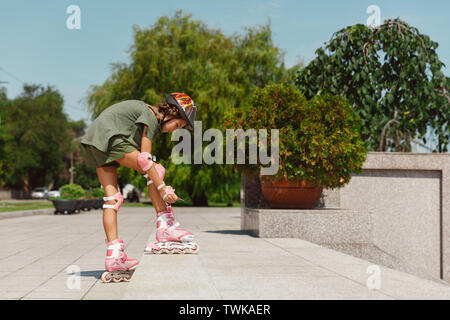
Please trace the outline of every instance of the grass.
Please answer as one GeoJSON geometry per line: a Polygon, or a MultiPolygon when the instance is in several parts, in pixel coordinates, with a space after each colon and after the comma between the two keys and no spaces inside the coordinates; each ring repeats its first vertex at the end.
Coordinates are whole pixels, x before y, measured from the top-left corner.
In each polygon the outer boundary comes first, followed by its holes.
{"type": "Polygon", "coordinates": [[[18,211],[31,210],[44,209],[53,208],[53,204],[50,202],[17,202],[13,203],[5,202],[0,202],[0,213],[5,212],[18,211]]]}
{"type": "MultiPolygon", "coordinates": [[[[12,203],[8,202],[0,202],[0,213],[5,212],[32,210],[43,209],[54,208],[52,202],[48,201],[49,202],[16,202],[12,203]]],[[[152,207],[152,204],[150,202],[138,203],[132,203],[126,202],[122,205],[125,207],[152,207]]],[[[226,203],[220,203],[210,202],[208,207],[228,207],[226,203]]],[[[177,203],[173,207],[185,207],[192,206],[192,203],[182,202],[177,203]]],[[[233,202],[232,207],[239,207],[241,206],[240,202],[233,202]]]]}
{"type": "Polygon", "coordinates": [[[146,203],[148,202],[142,203],[136,203],[124,202],[122,205],[122,207],[152,207],[151,203],[146,203]]]}
{"type": "Polygon", "coordinates": [[[241,203],[239,202],[234,202],[233,201],[232,206],[228,206],[228,204],[226,203],[221,203],[209,202],[209,207],[241,207],[241,203]]]}

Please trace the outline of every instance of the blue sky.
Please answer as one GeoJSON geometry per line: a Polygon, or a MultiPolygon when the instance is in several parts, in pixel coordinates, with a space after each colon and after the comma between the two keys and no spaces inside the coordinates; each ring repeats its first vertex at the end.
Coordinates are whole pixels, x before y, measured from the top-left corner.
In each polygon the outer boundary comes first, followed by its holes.
{"type": "MultiPolygon", "coordinates": [[[[214,28],[220,28],[225,34],[242,33],[245,26],[253,27],[265,23],[270,19],[275,44],[286,52],[285,60],[288,67],[302,59],[307,63],[314,58],[314,51],[331,37],[332,33],[346,26],[358,23],[365,23],[369,15],[365,12],[369,5],[377,5],[381,11],[381,20],[399,17],[429,36],[440,44],[438,51],[440,58],[446,65],[450,65],[450,43],[448,33],[450,21],[446,16],[450,11],[450,0],[420,1],[367,1],[361,0],[329,1],[271,0],[267,1],[245,0],[212,1],[198,0],[173,1],[151,0],[106,1],[100,0],[38,0],[34,1],[12,0],[0,0],[0,81],[7,81],[6,87],[10,98],[17,96],[22,91],[22,82],[53,85],[63,94],[65,101],[65,111],[73,120],[88,119],[89,115],[83,101],[91,84],[102,84],[111,73],[110,64],[114,62],[128,62],[127,50],[132,43],[132,26],[136,24],[143,28],[151,26],[160,15],[172,15],[179,8],[214,28]],[[74,4],[81,8],[81,30],[70,30],[66,27],[67,7],[74,4]]],[[[449,76],[448,68],[443,72],[449,76]]]]}

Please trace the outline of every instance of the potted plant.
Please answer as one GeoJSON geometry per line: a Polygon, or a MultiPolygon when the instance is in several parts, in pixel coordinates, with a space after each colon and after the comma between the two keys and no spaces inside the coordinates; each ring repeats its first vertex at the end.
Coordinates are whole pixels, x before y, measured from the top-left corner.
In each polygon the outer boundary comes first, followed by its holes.
{"type": "MultiPolygon", "coordinates": [[[[228,119],[228,125],[233,125],[237,128],[250,129],[268,129],[267,150],[271,149],[270,129],[279,129],[279,171],[273,176],[260,176],[262,193],[272,208],[313,208],[321,196],[323,187],[333,189],[342,186],[350,181],[352,172],[360,172],[366,156],[366,150],[360,137],[359,120],[344,97],[328,95],[318,95],[308,102],[302,92],[292,85],[273,84],[257,90],[252,98],[248,107],[233,111],[228,119]]],[[[259,162],[255,165],[239,165],[245,174],[258,173],[263,165],[259,162]]]]}
{"type": "Polygon", "coordinates": [[[84,200],[86,195],[86,191],[80,186],[75,184],[68,184],[61,187],[60,197],[56,198],[50,198],[55,208],[55,214],[60,213],[65,213],[67,214],[72,213],[78,210],[79,211],[83,210],[86,206],[84,200]]]}

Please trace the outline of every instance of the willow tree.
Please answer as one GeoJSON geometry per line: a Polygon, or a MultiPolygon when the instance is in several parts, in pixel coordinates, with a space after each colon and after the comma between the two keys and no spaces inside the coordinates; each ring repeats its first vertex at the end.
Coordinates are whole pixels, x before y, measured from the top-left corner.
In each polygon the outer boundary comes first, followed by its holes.
{"type": "Polygon", "coordinates": [[[442,71],[444,64],[440,61],[436,52],[438,43],[431,40],[429,36],[422,34],[415,28],[400,20],[386,20],[380,27],[373,28],[359,24],[345,28],[334,33],[330,41],[316,51],[317,57],[298,73],[296,83],[309,99],[317,94],[326,93],[344,95],[353,106],[361,120],[362,135],[369,150],[410,151],[410,141],[416,137],[426,142],[427,127],[433,129],[438,139],[437,151],[446,152],[450,137],[449,119],[450,115],[449,84],[442,71]]]}
{"type": "MultiPolygon", "coordinates": [[[[152,104],[162,101],[171,92],[182,91],[191,96],[198,107],[197,120],[201,120],[203,129],[214,128],[223,129],[223,115],[227,108],[237,108],[247,103],[250,95],[256,87],[262,87],[271,82],[277,82],[286,77],[282,52],[273,44],[270,27],[267,25],[256,28],[247,28],[244,34],[227,36],[219,30],[210,28],[200,21],[178,11],[171,17],[160,17],[152,27],[143,29],[134,26],[134,42],[129,50],[131,63],[114,63],[111,76],[101,85],[92,86],[87,100],[94,119],[104,109],[116,102],[128,99],[137,99],[152,104]]],[[[186,195],[193,200],[194,205],[206,205],[208,198],[228,202],[239,197],[240,176],[228,165],[184,164],[176,165],[171,162],[170,156],[173,143],[170,139],[170,135],[161,134],[152,146],[152,151],[167,169],[166,178],[182,197],[186,195]]],[[[128,173],[126,177],[139,181],[144,182],[134,173],[128,173]]],[[[119,171],[119,178],[124,173],[119,171]]]]}

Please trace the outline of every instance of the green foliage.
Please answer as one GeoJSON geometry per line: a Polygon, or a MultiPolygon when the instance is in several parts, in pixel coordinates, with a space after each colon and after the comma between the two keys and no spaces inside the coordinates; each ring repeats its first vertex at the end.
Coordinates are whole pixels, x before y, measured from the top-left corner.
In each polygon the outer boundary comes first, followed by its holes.
{"type": "Polygon", "coordinates": [[[74,183],[82,186],[83,188],[88,189],[95,186],[99,186],[101,184],[100,183],[97,176],[96,169],[91,167],[88,167],[82,162],[74,164],[74,183]]]}
{"type": "Polygon", "coordinates": [[[0,155],[1,166],[3,171],[2,178],[7,186],[15,188],[20,188],[24,187],[30,190],[35,187],[47,185],[51,181],[57,178],[64,168],[63,157],[69,150],[71,143],[71,139],[67,129],[68,121],[67,117],[63,112],[63,97],[53,88],[34,85],[24,85],[24,92],[18,97],[8,102],[8,108],[3,112],[1,129],[2,133],[3,151],[0,155]]]}
{"type": "MultiPolygon", "coordinates": [[[[297,137],[300,149],[301,159],[291,155],[286,161],[296,169],[299,175],[315,184],[330,188],[340,187],[349,182],[351,178],[351,173],[360,172],[366,157],[366,149],[360,135],[359,117],[354,112],[350,104],[343,97],[326,94],[314,97],[308,104],[305,115],[301,121],[297,137]]],[[[295,142],[291,138],[290,143],[295,142]]]]}
{"type": "Polygon", "coordinates": [[[362,137],[370,150],[410,151],[410,142],[417,134],[420,139],[424,138],[428,126],[434,129],[439,139],[438,151],[447,151],[450,135],[448,123],[450,115],[450,102],[448,92],[450,88],[442,72],[444,64],[440,61],[436,52],[438,45],[426,35],[420,34],[417,29],[400,20],[389,20],[375,29],[359,24],[339,30],[325,46],[316,50],[317,57],[298,73],[296,83],[309,100],[317,94],[327,93],[345,96],[360,117],[362,137]]]}
{"type": "Polygon", "coordinates": [[[9,101],[6,94],[6,90],[4,88],[0,88],[0,186],[3,186],[6,182],[6,176],[4,159],[5,149],[5,141],[8,139],[7,134],[5,122],[5,118],[8,107],[9,101]]]}
{"type": "Polygon", "coordinates": [[[122,166],[117,169],[118,185],[123,186],[128,183],[132,184],[134,186],[139,189],[148,193],[148,189],[146,184],[146,180],[139,172],[129,168],[122,166]]]}
{"type": "MultiPolygon", "coordinates": [[[[224,130],[223,118],[227,110],[241,107],[248,103],[248,98],[256,87],[262,87],[271,82],[279,82],[286,78],[282,52],[273,43],[269,25],[253,28],[248,28],[243,35],[226,36],[219,30],[208,28],[203,22],[195,20],[179,11],[172,17],[160,17],[151,28],[146,29],[134,28],[134,42],[130,49],[131,63],[114,63],[112,75],[102,85],[92,86],[87,100],[94,119],[103,110],[114,103],[128,99],[137,99],[152,104],[162,101],[170,92],[183,91],[191,96],[198,107],[197,119],[202,121],[203,128],[216,128],[224,130]]],[[[167,181],[177,189],[177,193],[189,195],[195,205],[206,205],[206,193],[216,192],[235,196],[236,193],[227,191],[230,187],[214,177],[225,176],[232,185],[240,181],[240,175],[229,166],[217,165],[175,165],[170,161],[171,147],[170,135],[161,134],[152,145],[152,152],[167,169],[167,181]],[[175,172],[183,174],[174,175],[175,172]]]]}
{"type": "Polygon", "coordinates": [[[91,192],[90,193],[91,197],[94,198],[103,198],[104,196],[104,190],[101,188],[93,188],[91,192]]]}
{"type": "MultiPolygon", "coordinates": [[[[279,163],[280,169],[274,178],[278,179],[285,178],[292,181],[298,181],[305,180],[316,185],[331,188],[339,187],[349,182],[351,172],[359,172],[365,159],[366,151],[360,136],[359,119],[345,98],[331,95],[317,96],[308,102],[301,91],[291,85],[269,85],[262,89],[257,90],[251,101],[251,106],[245,110],[238,110],[226,120],[228,124],[242,129],[279,129],[279,163]]],[[[252,173],[259,173],[262,163],[255,165],[238,165],[239,168],[252,173]]],[[[271,146],[269,131],[268,131],[268,150],[271,146]]]]}
{"type": "Polygon", "coordinates": [[[74,138],[75,137],[80,137],[84,135],[85,131],[87,126],[84,120],[80,120],[76,121],[70,121],[69,124],[69,128],[72,130],[74,138]]]}
{"type": "Polygon", "coordinates": [[[83,199],[88,195],[87,191],[83,189],[80,185],[74,184],[67,184],[61,187],[60,195],[60,199],[83,199]]]}
{"type": "MultiPolygon", "coordinates": [[[[70,159],[73,154],[75,162],[79,158],[79,137],[83,135],[86,128],[85,120],[70,121],[63,112],[63,100],[61,95],[52,87],[45,88],[37,85],[25,85],[23,93],[18,97],[11,100],[7,98],[5,90],[0,90],[0,186],[5,186],[13,188],[26,188],[30,190],[37,186],[48,186],[57,187],[68,182],[69,178],[68,170],[70,166],[70,159]]],[[[87,189],[93,185],[99,185],[95,169],[87,168],[81,163],[75,163],[75,183],[80,184],[87,189]]]]}

